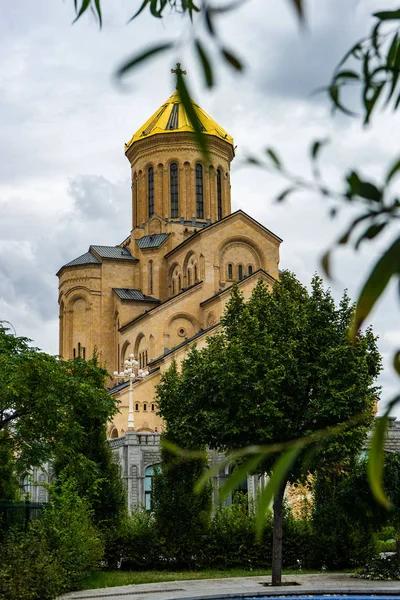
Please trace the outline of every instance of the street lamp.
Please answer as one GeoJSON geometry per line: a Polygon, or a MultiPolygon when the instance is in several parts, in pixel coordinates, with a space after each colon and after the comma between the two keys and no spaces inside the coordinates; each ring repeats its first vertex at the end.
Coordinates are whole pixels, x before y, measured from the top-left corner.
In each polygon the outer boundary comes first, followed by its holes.
{"type": "Polygon", "coordinates": [[[133,388],[133,384],[135,381],[142,380],[149,374],[148,370],[139,369],[139,364],[137,360],[135,360],[134,354],[130,354],[128,359],[124,360],[125,370],[120,372],[116,371],[114,373],[114,377],[121,382],[127,379],[129,380],[129,401],[128,424],[128,430],[134,430],[134,419],[133,388]]]}

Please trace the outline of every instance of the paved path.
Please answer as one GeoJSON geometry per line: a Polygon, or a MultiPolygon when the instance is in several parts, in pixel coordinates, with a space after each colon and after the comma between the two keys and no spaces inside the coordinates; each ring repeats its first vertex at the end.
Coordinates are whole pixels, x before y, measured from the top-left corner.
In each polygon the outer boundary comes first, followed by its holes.
{"type": "Polygon", "coordinates": [[[90,600],[98,598],[104,600],[199,600],[205,598],[215,599],[223,596],[227,596],[233,599],[241,599],[246,596],[252,597],[259,596],[283,596],[289,594],[294,594],[298,595],[339,593],[346,594],[384,593],[400,595],[400,582],[391,582],[369,581],[356,579],[347,574],[318,574],[314,575],[289,575],[282,577],[285,582],[294,582],[298,585],[288,585],[277,588],[265,587],[271,580],[270,576],[262,577],[231,578],[185,581],[176,581],[160,583],[132,585],[75,592],[63,595],[61,600],[90,600]]]}

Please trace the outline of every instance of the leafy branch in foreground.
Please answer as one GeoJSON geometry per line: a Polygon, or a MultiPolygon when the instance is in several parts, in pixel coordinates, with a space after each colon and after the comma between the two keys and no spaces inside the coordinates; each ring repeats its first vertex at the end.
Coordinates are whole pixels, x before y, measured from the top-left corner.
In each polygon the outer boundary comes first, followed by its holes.
{"type": "Polygon", "coordinates": [[[331,83],[326,89],[334,109],[349,115],[355,115],[353,108],[348,106],[353,96],[348,93],[346,99],[346,88],[355,88],[360,91],[363,116],[363,121],[365,125],[369,123],[372,115],[379,105],[383,109],[391,106],[393,110],[397,110],[400,104],[400,10],[388,10],[374,13],[375,22],[370,34],[362,39],[352,46],[339,63],[333,74],[331,83]]]}

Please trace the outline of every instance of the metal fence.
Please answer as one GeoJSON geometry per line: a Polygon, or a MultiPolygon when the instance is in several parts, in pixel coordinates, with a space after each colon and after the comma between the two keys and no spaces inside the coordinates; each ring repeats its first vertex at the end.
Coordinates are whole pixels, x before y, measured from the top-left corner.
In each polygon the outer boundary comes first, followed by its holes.
{"type": "Polygon", "coordinates": [[[38,519],[46,505],[46,503],[35,503],[28,501],[18,503],[16,502],[0,502],[0,535],[11,528],[21,529],[26,531],[30,521],[38,519]]]}

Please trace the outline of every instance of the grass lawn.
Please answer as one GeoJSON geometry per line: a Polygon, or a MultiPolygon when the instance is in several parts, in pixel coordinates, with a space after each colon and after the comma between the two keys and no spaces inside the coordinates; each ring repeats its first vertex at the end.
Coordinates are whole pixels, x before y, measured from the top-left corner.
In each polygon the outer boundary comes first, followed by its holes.
{"type": "MultiPolygon", "coordinates": [[[[271,570],[256,569],[252,570],[245,569],[215,570],[210,569],[201,571],[183,571],[179,572],[159,571],[108,571],[92,573],[83,583],[82,589],[90,589],[112,587],[125,585],[166,582],[184,580],[207,579],[221,578],[263,576],[271,575],[271,570]]],[[[282,574],[301,574],[320,573],[320,571],[312,570],[308,571],[286,570],[282,574]]]]}

